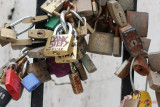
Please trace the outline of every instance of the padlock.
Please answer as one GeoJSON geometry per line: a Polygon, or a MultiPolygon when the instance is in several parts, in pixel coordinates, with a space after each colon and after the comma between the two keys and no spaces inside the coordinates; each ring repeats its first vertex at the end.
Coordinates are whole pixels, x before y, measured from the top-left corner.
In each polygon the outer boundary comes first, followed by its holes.
{"type": "Polygon", "coordinates": [[[125,15],[125,14],[121,6],[118,1],[107,1],[108,8],[110,13],[116,24],[120,26],[121,27],[123,27],[127,25],[127,21],[125,15]]]}
{"type": "Polygon", "coordinates": [[[150,45],[151,41],[152,40],[145,37],[141,37],[142,43],[143,45],[143,49],[147,52],[148,52],[150,45]]]}
{"type": "Polygon", "coordinates": [[[92,0],[92,6],[93,14],[96,15],[98,14],[98,6],[96,0],[92,0]]]}
{"type": "Polygon", "coordinates": [[[76,62],[77,60],[77,32],[73,27],[73,34],[74,32],[73,36],[74,34],[74,39],[71,46],[69,54],[67,55],[55,57],[55,62],[58,63],[67,63],[76,62]]]}
{"type": "Polygon", "coordinates": [[[150,69],[150,73],[147,78],[148,80],[148,81],[150,88],[158,92],[160,92],[160,83],[159,85],[160,78],[160,74],[156,72],[154,72],[151,70],[150,69]]]}
{"type": "Polygon", "coordinates": [[[6,107],[8,103],[9,103],[12,98],[10,94],[9,94],[7,90],[6,90],[2,87],[0,85],[0,107],[6,107]]]}
{"type": "Polygon", "coordinates": [[[160,70],[160,61],[159,63],[160,59],[159,55],[160,57],[160,52],[151,52],[153,53],[149,53],[148,56],[149,65],[150,65],[152,71],[156,71],[159,72],[160,70]]]}
{"type": "Polygon", "coordinates": [[[60,18],[57,16],[53,15],[53,16],[49,18],[49,20],[45,25],[48,29],[53,30],[59,23],[60,25],[60,18]]]}
{"type": "Polygon", "coordinates": [[[63,8],[63,2],[64,4],[65,0],[53,0],[55,1],[51,0],[47,0],[41,7],[41,9],[45,11],[46,12],[50,13],[51,15],[54,11],[58,11],[63,8]]]}
{"type": "Polygon", "coordinates": [[[38,79],[41,83],[47,82],[47,81],[51,80],[51,77],[47,69],[47,67],[46,60],[40,60],[42,61],[35,62],[28,65],[27,72],[29,73],[33,73],[38,79]]]}
{"type": "Polygon", "coordinates": [[[81,60],[83,65],[84,65],[88,72],[88,73],[92,73],[96,71],[98,69],[96,67],[90,58],[86,53],[81,60]]]}
{"type": "MultiPolygon", "coordinates": [[[[21,77],[20,76],[19,74],[19,78],[21,79],[21,84],[26,88],[28,92],[32,92],[34,90],[40,85],[40,81],[38,79],[33,73],[29,73],[28,75],[23,78],[21,77]]],[[[30,62],[28,61],[27,61],[28,63],[30,62]]],[[[26,66],[27,66],[27,65],[26,64],[26,66]]]]}
{"type": "Polygon", "coordinates": [[[14,42],[11,42],[11,45],[12,49],[20,49],[26,46],[31,46],[32,44],[32,39],[19,39],[14,42]]]}
{"type": "Polygon", "coordinates": [[[53,36],[52,35],[48,38],[44,51],[44,55],[47,56],[60,56],[69,54],[70,48],[72,43],[70,42],[73,41],[73,37],[72,33],[73,29],[71,24],[69,23],[66,24],[69,26],[69,30],[68,34],[66,34],[56,35],[58,29],[61,28],[62,25],[60,24],[55,28],[53,36]]]}
{"type": "Polygon", "coordinates": [[[132,26],[128,24],[128,25],[124,27],[119,29],[120,30],[120,34],[121,38],[122,39],[125,46],[127,50],[130,54],[131,56],[135,56],[143,51],[143,47],[142,42],[140,37],[135,29],[131,27],[132,26]]]}
{"type": "MultiPolygon", "coordinates": [[[[10,66],[11,65],[15,64],[15,66],[17,66],[16,63],[11,63],[10,63],[8,67],[9,68],[8,70],[7,68],[6,75],[5,86],[10,95],[16,100],[18,100],[20,98],[21,94],[21,87],[20,80],[17,74],[16,75],[16,71],[11,68],[13,67],[10,68],[9,69],[10,66]]],[[[14,68],[16,69],[17,67],[14,68]]]]}
{"type": "Polygon", "coordinates": [[[28,33],[28,37],[34,39],[48,39],[51,34],[52,36],[53,32],[54,31],[43,29],[35,29],[33,30],[29,30],[28,33]]]}
{"type": "Polygon", "coordinates": [[[72,4],[75,4],[77,8],[77,12],[82,16],[86,17],[94,15],[93,14],[92,7],[91,0],[77,0],[72,2],[74,3],[72,4]]]}
{"type": "Polygon", "coordinates": [[[88,47],[87,51],[93,53],[105,55],[112,55],[113,49],[113,45],[114,35],[111,33],[96,32],[94,32],[94,33],[90,35],[89,40],[88,47]]]}
{"type": "Polygon", "coordinates": [[[89,79],[88,78],[85,70],[81,62],[78,61],[74,63],[75,66],[77,70],[82,81],[89,79]]]}
{"type": "Polygon", "coordinates": [[[42,15],[40,16],[30,17],[23,20],[22,23],[36,23],[47,20],[48,18],[48,16],[46,15],[42,15]]]}
{"type": "Polygon", "coordinates": [[[116,26],[115,31],[114,41],[113,48],[113,56],[117,57],[121,57],[121,46],[122,44],[121,39],[119,33],[118,26],[116,26]]]}
{"type": "Polygon", "coordinates": [[[136,5],[134,2],[134,0],[118,0],[118,1],[122,7],[124,11],[134,10],[134,6],[136,5]]]}
{"type": "Polygon", "coordinates": [[[139,36],[143,37],[147,37],[148,29],[149,18],[149,14],[145,12],[139,12],[131,11],[127,11],[127,20],[130,25],[134,28],[135,28],[137,32],[139,35],[139,36]]]}
{"type": "Polygon", "coordinates": [[[81,81],[78,73],[75,69],[72,63],[70,63],[71,69],[71,73],[69,75],[70,80],[74,94],[78,94],[83,93],[83,89],[81,81]]]}
{"type": "Polygon", "coordinates": [[[86,18],[84,17],[81,18],[84,20],[84,26],[80,26],[80,19],[78,23],[78,27],[77,30],[76,28],[77,32],[78,37],[83,37],[87,35],[87,29],[86,22],[86,18]]]}
{"type": "Polygon", "coordinates": [[[120,78],[124,79],[128,74],[129,72],[131,61],[133,58],[131,56],[128,60],[127,58],[116,71],[115,74],[116,75],[120,78]]]}
{"type": "Polygon", "coordinates": [[[85,38],[83,36],[78,43],[77,52],[77,59],[81,59],[83,57],[87,50],[87,42],[85,38]]]}
{"type": "Polygon", "coordinates": [[[17,38],[16,31],[12,30],[13,29],[4,28],[0,28],[0,40],[2,40],[8,42],[15,42],[17,38]]]}
{"type": "Polygon", "coordinates": [[[149,71],[150,71],[149,67],[147,63],[147,61],[145,57],[141,55],[137,56],[137,57],[134,62],[133,69],[138,73],[143,76],[145,76],[149,75],[149,71]]]}
{"type": "Polygon", "coordinates": [[[46,62],[47,60],[47,63],[48,69],[50,73],[51,74],[55,74],[57,78],[58,77],[63,77],[69,74],[70,72],[70,65],[67,63],[57,63],[55,62],[55,58],[54,57],[52,58],[47,58],[46,62]]]}

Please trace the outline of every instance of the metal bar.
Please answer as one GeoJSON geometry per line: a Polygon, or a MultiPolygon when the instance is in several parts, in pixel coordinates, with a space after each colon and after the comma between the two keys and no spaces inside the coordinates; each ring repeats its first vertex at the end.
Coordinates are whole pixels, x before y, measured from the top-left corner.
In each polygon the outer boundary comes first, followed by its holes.
{"type": "MultiPolygon", "coordinates": [[[[41,83],[41,84],[37,89],[32,92],[31,97],[31,107],[43,107],[43,97],[44,83],[41,83]]],[[[40,9],[40,6],[47,0],[37,0],[36,12],[36,16],[41,15],[46,15],[46,13],[40,9]]],[[[37,23],[35,26],[36,29],[45,29],[45,22],[46,24],[45,20],[44,22],[37,23]]],[[[33,59],[33,62],[37,62],[39,60],[37,59],[33,59]]]]}

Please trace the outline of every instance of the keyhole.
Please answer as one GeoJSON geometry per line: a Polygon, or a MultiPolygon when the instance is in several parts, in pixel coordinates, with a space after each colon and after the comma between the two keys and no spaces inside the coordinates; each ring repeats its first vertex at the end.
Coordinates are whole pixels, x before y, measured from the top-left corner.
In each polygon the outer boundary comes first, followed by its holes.
{"type": "Polygon", "coordinates": [[[40,30],[37,32],[37,36],[42,38],[43,37],[45,36],[45,31],[44,30],[40,30]]]}
{"type": "Polygon", "coordinates": [[[138,70],[141,72],[144,70],[141,68],[138,70]]]}
{"type": "Polygon", "coordinates": [[[131,46],[133,46],[133,47],[137,45],[137,41],[136,40],[132,40],[131,42],[131,46]]]}

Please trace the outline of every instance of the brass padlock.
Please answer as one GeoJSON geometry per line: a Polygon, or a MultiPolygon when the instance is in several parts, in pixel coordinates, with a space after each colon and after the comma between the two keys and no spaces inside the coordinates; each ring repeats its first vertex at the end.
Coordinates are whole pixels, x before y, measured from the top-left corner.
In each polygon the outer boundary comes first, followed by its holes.
{"type": "Polygon", "coordinates": [[[134,10],[134,4],[135,6],[134,0],[118,0],[118,1],[122,7],[124,11],[133,10],[134,10]]]}
{"type": "Polygon", "coordinates": [[[124,79],[129,73],[130,66],[131,64],[131,60],[134,58],[130,57],[129,59],[126,59],[116,71],[115,74],[116,75],[120,78],[124,79]]]}
{"type": "Polygon", "coordinates": [[[84,65],[88,72],[88,73],[92,73],[96,71],[98,69],[96,67],[90,58],[86,53],[81,60],[83,65],[84,65]]]}
{"type": "Polygon", "coordinates": [[[78,43],[77,52],[77,59],[81,59],[83,57],[87,50],[87,42],[85,38],[83,36],[78,43]]]}
{"type": "Polygon", "coordinates": [[[125,15],[125,14],[121,6],[118,1],[107,1],[108,8],[110,13],[116,24],[120,26],[121,27],[123,27],[127,25],[127,21],[125,15]]]}
{"type": "Polygon", "coordinates": [[[48,15],[40,15],[42,16],[37,16],[28,18],[23,20],[22,23],[35,23],[47,20],[48,19],[48,15]]]}
{"type": "Polygon", "coordinates": [[[147,37],[148,29],[149,14],[145,12],[139,12],[131,11],[127,11],[127,20],[128,22],[132,27],[136,29],[136,30],[139,35],[139,36],[143,37],[147,37]]]}
{"type": "Polygon", "coordinates": [[[12,49],[20,49],[25,47],[26,46],[31,46],[32,44],[32,39],[19,39],[14,42],[11,42],[11,45],[12,49]]]}
{"type": "Polygon", "coordinates": [[[75,66],[78,71],[79,74],[82,81],[89,79],[88,78],[85,70],[81,62],[78,61],[74,63],[75,66]]]}
{"type": "Polygon", "coordinates": [[[69,54],[71,45],[73,43],[70,41],[73,41],[73,37],[72,33],[73,29],[71,24],[69,23],[66,24],[69,26],[69,30],[68,34],[66,34],[56,35],[58,30],[63,26],[60,24],[55,28],[54,33],[54,34],[49,37],[46,44],[44,51],[44,55],[47,56],[60,56],[69,54]]]}
{"type": "Polygon", "coordinates": [[[143,45],[143,49],[147,52],[148,52],[150,45],[151,41],[152,40],[145,37],[141,37],[142,43],[143,45]]]}
{"type": "Polygon", "coordinates": [[[160,70],[160,52],[152,52],[154,53],[149,53],[148,55],[148,59],[150,67],[151,67],[152,71],[156,71],[159,72],[160,70]]]}
{"type": "Polygon", "coordinates": [[[38,39],[48,39],[50,35],[54,34],[53,33],[53,31],[44,29],[36,29],[32,30],[29,30],[28,32],[28,36],[29,38],[38,39]]]}
{"type": "Polygon", "coordinates": [[[120,31],[121,39],[122,39],[125,46],[127,50],[130,54],[131,56],[135,56],[143,51],[143,47],[142,42],[140,37],[134,28],[132,28],[132,26],[128,24],[128,25],[124,27],[119,29],[120,31]]]}
{"type": "Polygon", "coordinates": [[[84,22],[84,26],[80,26],[80,19],[78,23],[78,28],[76,29],[77,31],[77,36],[79,37],[83,37],[87,35],[87,29],[88,31],[86,24],[86,19],[87,18],[83,17],[82,18],[84,22]]]}
{"type": "Polygon", "coordinates": [[[78,73],[75,69],[72,63],[70,63],[71,69],[71,73],[69,75],[70,80],[72,87],[74,93],[77,94],[83,93],[83,89],[81,81],[78,73]]]}
{"type": "Polygon", "coordinates": [[[55,62],[58,63],[67,63],[76,62],[77,60],[77,33],[75,29],[73,27],[73,34],[74,32],[73,36],[74,34],[74,39],[71,46],[70,51],[68,55],[60,56],[56,56],[55,58],[55,62]]]}
{"type": "Polygon", "coordinates": [[[148,78],[148,81],[150,88],[158,92],[160,92],[160,83],[159,85],[160,78],[160,74],[156,72],[153,72],[151,69],[150,71],[150,75],[149,73],[147,80],[148,78]]]}

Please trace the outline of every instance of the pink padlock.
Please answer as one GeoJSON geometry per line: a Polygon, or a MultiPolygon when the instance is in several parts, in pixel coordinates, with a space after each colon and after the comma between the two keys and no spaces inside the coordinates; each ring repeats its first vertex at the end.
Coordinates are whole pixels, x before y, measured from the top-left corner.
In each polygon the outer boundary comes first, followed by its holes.
{"type": "Polygon", "coordinates": [[[52,58],[48,58],[46,59],[49,72],[51,73],[49,74],[55,74],[57,78],[58,77],[62,77],[68,75],[70,72],[71,71],[69,63],[57,63],[55,62],[55,58],[54,57],[52,58]]]}

